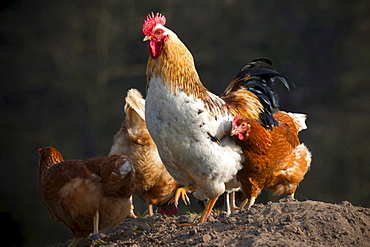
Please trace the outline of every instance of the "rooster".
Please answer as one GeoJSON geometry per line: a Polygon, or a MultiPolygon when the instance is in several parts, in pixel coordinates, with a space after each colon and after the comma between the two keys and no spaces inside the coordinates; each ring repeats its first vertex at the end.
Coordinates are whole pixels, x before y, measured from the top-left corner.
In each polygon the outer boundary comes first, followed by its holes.
{"type": "Polygon", "coordinates": [[[296,114],[279,111],[272,116],[278,121],[278,126],[274,126],[271,130],[264,129],[259,123],[252,119],[238,116],[233,120],[231,134],[242,148],[244,154],[246,158],[243,164],[243,169],[237,173],[237,178],[241,185],[241,190],[247,198],[239,207],[243,208],[247,202],[248,209],[254,204],[255,200],[262,189],[266,189],[273,190],[274,195],[286,194],[292,199],[299,183],[302,181],[310,166],[311,160],[311,153],[305,145],[300,143],[298,136],[299,131],[306,128],[305,120],[307,115],[301,114],[296,114]]]}
{"type": "Polygon", "coordinates": [[[120,155],[116,155],[109,157],[100,157],[83,160],[64,160],[59,151],[52,147],[47,147],[38,149],[39,157],[39,192],[41,200],[47,208],[52,219],[62,222],[69,227],[73,234],[73,240],[69,246],[71,247],[76,246],[92,232],[93,232],[92,238],[96,241],[100,240],[99,230],[121,223],[126,217],[130,210],[130,203],[129,199],[134,190],[134,170],[127,156],[120,155]]]}
{"type": "MultiPolygon", "coordinates": [[[[114,137],[114,142],[111,148],[109,155],[118,154],[127,154],[130,158],[135,169],[136,175],[135,181],[136,187],[135,194],[147,203],[148,207],[148,213],[151,217],[153,214],[152,204],[160,207],[160,213],[165,215],[172,216],[178,213],[178,209],[174,200],[179,184],[167,171],[160,158],[156,146],[147,129],[145,121],[145,101],[139,91],[135,89],[131,89],[127,92],[125,108],[126,117],[120,129],[114,137]]],[[[185,203],[188,203],[189,198],[185,195],[183,195],[187,200],[183,199],[185,203]]]]}
{"type": "Polygon", "coordinates": [[[255,120],[267,127],[278,124],[272,116],[272,111],[277,107],[274,89],[274,79],[278,78],[288,86],[289,78],[277,73],[268,59],[263,58],[253,60],[241,69],[220,97],[212,93],[204,87],[196,70],[193,57],[190,52],[173,31],[165,27],[166,20],[163,15],[150,13],[147,17],[142,27],[142,31],[145,36],[144,41],[148,41],[149,57],[146,70],[147,80],[147,93],[145,109],[145,116],[148,130],[157,146],[161,158],[169,173],[181,184],[190,189],[200,190],[194,194],[201,200],[210,198],[200,218],[196,224],[205,222],[219,196],[225,192],[225,184],[232,180],[237,173],[241,169],[244,158],[241,148],[230,136],[231,125],[233,118],[239,114],[255,120]]]}

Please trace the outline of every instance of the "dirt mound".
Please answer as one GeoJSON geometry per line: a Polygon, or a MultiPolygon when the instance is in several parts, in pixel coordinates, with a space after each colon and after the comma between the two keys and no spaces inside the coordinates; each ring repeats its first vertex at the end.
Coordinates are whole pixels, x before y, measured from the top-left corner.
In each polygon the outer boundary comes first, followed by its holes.
{"type": "MultiPolygon", "coordinates": [[[[135,219],[127,218],[123,223],[116,227],[108,229],[102,233],[102,238],[109,246],[182,246],[305,246],[370,246],[370,208],[355,207],[348,202],[333,204],[315,201],[291,202],[281,200],[279,202],[269,203],[267,205],[259,204],[254,205],[249,211],[243,210],[227,217],[223,212],[216,216],[211,216],[208,222],[196,226],[177,228],[178,223],[189,222],[195,219],[197,215],[185,215],[177,217],[166,217],[159,215],[135,219]]],[[[85,239],[84,244],[90,244],[92,239],[85,239]]],[[[69,245],[67,241],[60,246],[69,245]]]]}

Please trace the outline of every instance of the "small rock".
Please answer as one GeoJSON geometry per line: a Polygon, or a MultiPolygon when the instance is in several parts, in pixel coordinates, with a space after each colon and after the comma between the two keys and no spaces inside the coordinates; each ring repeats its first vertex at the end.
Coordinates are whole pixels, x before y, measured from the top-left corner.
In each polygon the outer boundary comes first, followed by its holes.
{"type": "Polygon", "coordinates": [[[248,215],[246,220],[244,221],[248,224],[252,224],[254,221],[253,217],[250,215],[248,215]]]}
{"type": "Polygon", "coordinates": [[[217,239],[217,233],[213,232],[215,233],[211,233],[211,238],[213,239],[217,239]]]}
{"type": "Polygon", "coordinates": [[[145,223],[143,224],[138,224],[136,229],[139,230],[146,230],[146,231],[150,230],[150,227],[145,223]]]}
{"type": "Polygon", "coordinates": [[[217,220],[213,217],[215,216],[209,215],[207,219],[208,222],[212,222],[217,220]]]}
{"type": "Polygon", "coordinates": [[[229,223],[228,218],[221,218],[220,222],[227,224],[229,223]]]}
{"type": "Polygon", "coordinates": [[[229,217],[229,213],[228,213],[225,211],[221,211],[220,214],[221,219],[222,218],[226,218],[229,217]]]}
{"type": "Polygon", "coordinates": [[[156,231],[161,232],[165,231],[166,230],[166,226],[159,226],[156,230],[156,231]]]}
{"type": "Polygon", "coordinates": [[[228,219],[230,223],[234,223],[238,220],[234,217],[229,217],[228,219]]]}
{"type": "Polygon", "coordinates": [[[156,220],[158,220],[162,218],[162,215],[158,214],[153,214],[155,215],[151,216],[151,219],[156,220]]]}
{"type": "Polygon", "coordinates": [[[293,218],[291,215],[288,215],[285,220],[285,222],[292,222],[293,218]]]}
{"type": "Polygon", "coordinates": [[[208,242],[212,240],[212,238],[209,234],[205,234],[204,236],[203,234],[203,242],[208,242]]]}
{"type": "Polygon", "coordinates": [[[193,223],[196,219],[197,215],[184,215],[180,216],[177,220],[177,221],[179,224],[188,223],[193,223]]]}
{"type": "Polygon", "coordinates": [[[348,201],[342,201],[339,205],[347,207],[349,207],[353,205],[348,201]]]}
{"type": "Polygon", "coordinates": [[[195,235],[197,233],[197,229],[193,228],[195,229],[191,229],[189,232],[189,235],[195,235]]]}

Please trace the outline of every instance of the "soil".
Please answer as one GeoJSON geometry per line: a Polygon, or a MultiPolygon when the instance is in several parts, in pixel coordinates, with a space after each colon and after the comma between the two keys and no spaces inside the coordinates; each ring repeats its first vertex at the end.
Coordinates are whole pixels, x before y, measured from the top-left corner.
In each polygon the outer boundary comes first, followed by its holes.
{"type": "MultiPolygon", "coordinates": [[[[106,230],[101,233],[102,240],[106,242],[106,246],[127,246],[131,247],[164,246],[274,246],[370,246],[370,209],[354,206],[346,201],[339,204],[334,204],[315,201],[288,201],[283,199],[278,202],[270,202],[266,204],[256,204],[249,211],[243,210],[234,213],[229,216],[224,211],[209,217],[208,222],[194,226],[177,228],[178,224],[195,220],[197,215],[185,215],[173,217],[167,217],[157,214],[151,217],[128,218],[118,226],[106,230]]],[[[91,238],[87,238],[80,246],[87,246],[91,245],[91,238]]],[[[71,242],[69,240],[58,246],[66,246],[71,242]]]]}

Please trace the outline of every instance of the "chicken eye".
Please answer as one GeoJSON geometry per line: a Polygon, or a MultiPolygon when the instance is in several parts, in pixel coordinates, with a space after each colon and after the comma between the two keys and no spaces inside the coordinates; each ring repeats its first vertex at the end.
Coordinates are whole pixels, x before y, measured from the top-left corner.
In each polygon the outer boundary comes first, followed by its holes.
{"type": "Polygon", "coordinates": [[[162,30],[158,30],[154,33],[157,35],[158,35],[162,34],[162,30]]]}

